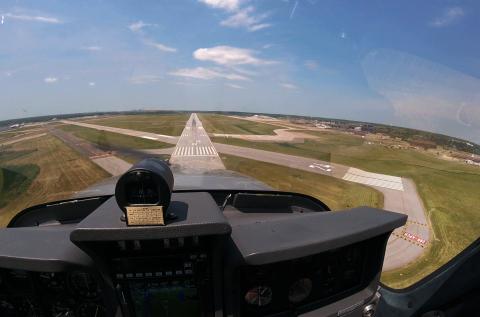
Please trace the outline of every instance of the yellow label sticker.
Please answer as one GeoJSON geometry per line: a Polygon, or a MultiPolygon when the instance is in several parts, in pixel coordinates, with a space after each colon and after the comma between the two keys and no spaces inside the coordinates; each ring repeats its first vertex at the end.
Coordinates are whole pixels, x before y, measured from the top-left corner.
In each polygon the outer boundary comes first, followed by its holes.
{"type": "Polygon", "coordinates": [[[163,206],[133,206],[135,207],[129,206],[131,207],[126,207],[127,214],[126,215],[127,221],[127,225],[137,226],[146,225],[165,225],[164,220],[163,210],[163,206]]]}

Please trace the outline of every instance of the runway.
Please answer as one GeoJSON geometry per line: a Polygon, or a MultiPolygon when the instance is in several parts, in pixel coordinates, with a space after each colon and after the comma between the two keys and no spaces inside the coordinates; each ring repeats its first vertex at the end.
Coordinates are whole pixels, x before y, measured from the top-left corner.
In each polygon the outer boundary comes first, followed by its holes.
{"type": "Polygon", "coordinates": [[[192,113],[183,131],[171,156],[170,161],[174,172],[191,173],[201,173],[214,170],[224,170],[225,168],[215,148],[197,115],[192,113]]]}

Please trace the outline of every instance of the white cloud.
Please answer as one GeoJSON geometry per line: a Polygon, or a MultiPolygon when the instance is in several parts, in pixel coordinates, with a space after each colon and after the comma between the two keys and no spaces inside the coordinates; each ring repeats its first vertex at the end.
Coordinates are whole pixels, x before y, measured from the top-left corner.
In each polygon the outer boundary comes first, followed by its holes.
{"type": "Polygon", "coordinates": [[[298,1],[299,0],[295,1],[295,2],[290,14],[289,19],[292,19],[294,15],[299,2],[298,1]]]}
{"type": "Polygon", "coordinates": [[[97,84],[94,82],[89,82],[88,85],[90,86],[94,86],[97,84]]]}
{"type": "Polygon", "coordinates": [[[142,29],[146,27],[157,26],[157,24],[145,23],[141,20],[138,21],[133,23],[128,26],[129,29],[133,32],[138,32],[142,30],[142,29]]]}
{"type": "Polygon", "coordinates": [[[267,23],[264,23],[260,24],[256,24],[248,27],[248,30],[252,32],[256,31],[270,27],[271,27],[271,24],[267,23]]]}
{"type": "Polygon", "coordinates": [[[250,79],[246,77],[232,72],[227,72],[223,70],[214,68],[195,67],[197,68],[187,68],[179,69],[170,73],[171,75],[190,78],[206,80],[217,79],[221,78],[231,80],[240,80],[244,81],[250,79]]]}
{"type": "Polygon", "coordinates": [[[445,9],[442,15],[437,17],[430,22],[430,26],[435,27],[444,27],[452,24],[456,22],[462,18],[465,14],[464,10],[460,7],[452,7],[445,9]]]}
{"type": "Polygon", "coordinates": [[[56,83],[58,80],[58,78],[54,77],[46,77],[45,79],[44,77],[44,82],[49,84],[54,83],[56,83]]]}
{"type": "Polygon", "coordinates": [[[24,21],[28,21],[45,23],[52,24],[59,24],[63,23],[61,20],[55,17],[38,16],[22,14],[21,14],[6,13],[2,15],[2,21],[4,22],[8,21],[8,19],[24,21]]]}
{"type": "Polygon", "coordinates": [[[304,64],[305,66],[306,67],[311,70],[315,70],[318,69],[319,66],[317,62],[313,60],[306,60],[304,64]]]}
{"type": "Polygon", "coordinates": [[[103,49],[99,46],[85,46],[80,49],[94,52],[95,51],[99,51],[103,49]]]}
{"type": "Polygon", "coordinates": [[[265,13],[258,15],[254,15],[255,9],[253,6],[248,6],[238,11],[234,14],[221,22],[220,25],[235,28],[245,28],[249,31],[254,32],[271,26],[271,24],[262,22],[269,16],[265,13]]]}
{"type": "Polygon", "coordinates": [[[206,5],[216,9],[222,9],[228,11],[234,11],[238,9],[241,1],[239,0],[199,0],[199,2],[206,4],[206,5]]]}
{"type": "Polygon", "coordinates": [[[129,78],[129,82],[133,84],[143,84],[154,83],[159,81],[163,79],[161,76],[155,75],[136,75],[138,76],[133,76],[129,78]]]}
{"type": "Polygon", "coordinates": [[[242,86],[230,83],[227,83],[226,86],[236,89],[244,89],[244,87],[242,86]]]}
{"type": "Polygon", "coordinates": [[[265,60],[255,57],[255,52],[251,50],[247,49],[238,48],[229,46],[217,46],[210,48],[200,48],[194,51],[193,55],[197,60],[206,61],[210,61],[224,66],[245,65],[265,65],[277,63],[275,61],[265,60]]]}
{"type": "Polygon", "coordinates": [[[268,14],[255,14],[255,7],[251,6],[241,8],[241,4],[248,1],[242,0],[198,0],[198,1],[216,9],[222,9],[233,14],[219,23],[222,24],[220,25],[235,28],[244,28],[251,32],[257,31],[263,29],[270,27],[272,25],[269,23],[265,23],[264,21],[268,16],[268,14]]]}
{"type": "Polygon", "coordinates": [[[146,44],[155,48],[161,51],[166,52],[172,53],[177,51],[177,49],[172,47],[170,47],[160,43],[152,41],[145,41],[145,45],[146,44]]]}
{"type": "Polygon", "coordinates": [[[293,90],[297,89],[298,87],[292,84],[288,83],[280,83],[279,85],[284,88],[288,89],[293,90]]]}

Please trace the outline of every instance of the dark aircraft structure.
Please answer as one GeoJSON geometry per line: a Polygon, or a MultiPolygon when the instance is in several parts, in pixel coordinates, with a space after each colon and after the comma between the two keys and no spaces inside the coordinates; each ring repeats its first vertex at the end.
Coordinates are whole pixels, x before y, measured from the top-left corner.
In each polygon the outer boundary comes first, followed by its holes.
{"type": "Polygon", "coordinates": [[[392,231],[406,223],[406,215],[367,207],[331,212],[323,202],[306,195],[263,188],[260,183],[235,174],[173,175],[168,165],[161,160],[147,159],[135,165],[118,179],[114,179],[83,192],[73,199],[36,206],[20,212],[5,229],[0,229],[0,316],[97,316],[376,316],[454,316],[474,312],[479,298],[479,243],[474,244],[437,272],[406,290],[396,291],[383,286],[379,281],[388,238],[392,231]]]}

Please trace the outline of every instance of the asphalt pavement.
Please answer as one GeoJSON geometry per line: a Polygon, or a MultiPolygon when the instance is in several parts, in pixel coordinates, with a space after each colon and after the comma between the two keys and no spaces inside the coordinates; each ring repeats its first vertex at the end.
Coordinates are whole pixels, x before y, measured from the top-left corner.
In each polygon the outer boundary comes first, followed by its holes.
{"type": "Polygon", "coordinates": [[[184,129],[170,158],[170,163],[174,172],[177,171],[184,173],[201,173],[214,170],[224,170],[225,167],[202,124],[197,115],[193,113],[188,120],[184,129]]]}

